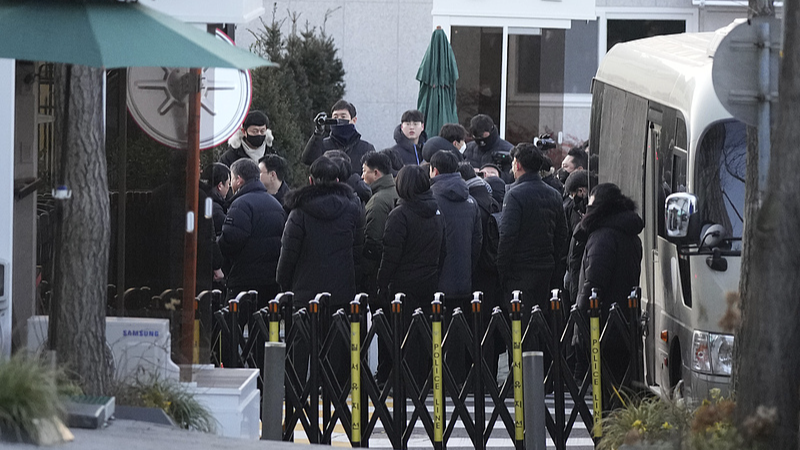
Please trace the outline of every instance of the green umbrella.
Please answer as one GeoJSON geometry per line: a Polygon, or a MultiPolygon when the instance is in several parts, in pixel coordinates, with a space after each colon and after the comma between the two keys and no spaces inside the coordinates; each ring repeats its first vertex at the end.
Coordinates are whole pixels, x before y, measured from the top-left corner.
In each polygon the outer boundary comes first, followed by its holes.
{"type": "Polygon", "coordinates": [[[456,82],[459,76],[456,60],[449,42],[445,33],[442,29],[438,28],[433,32],[430,44],[420,65],[416,78],[420,83],[417,107],[424,115],[427,134],[431,136],[438,135],[441,126],[447,123],[458,123],[456,104],[456,82]]]}
{"type": "Polygon", "coordinates": [[[140,4],[108,0],[0,0],[0,58],[67,63],[103,68],[140,67],[216,67],[245,69],[274,64],[247,51],[233,47],[200,29],[140,4]]]}

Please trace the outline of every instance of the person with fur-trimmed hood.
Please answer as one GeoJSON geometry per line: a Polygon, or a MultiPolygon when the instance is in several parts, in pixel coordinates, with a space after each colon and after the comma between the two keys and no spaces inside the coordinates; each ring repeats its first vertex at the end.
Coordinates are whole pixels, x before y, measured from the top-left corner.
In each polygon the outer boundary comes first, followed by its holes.
{"type": "Polygon", "coordinates": [[[229,148],[221,157],[219,161],[229,167],[236,161],[243,158],[250,158],[257,164],[262,157],[266,154],[276,153],[272,147],[274,139],[271,128],[269,130],[269,119],[262,111],[250,111],[244,121],[241,128],[228,140],[229,148]]]}
{"type": "Polygon", "coordinates": [[[361,205],[351,188],[339,180],[340,166],[327,157],[321,156],[311,166],[310,185],[289,192],[285,199],[285,206],[291,211],[283,233],[281,251],[277,271],[277,279],[283,290],[294,291],[296,302],[306,304],[320,292],[329,292],[331,296],[329,304],[334,309],[345,306],[354,298],[356,292],[355,267],[360,265],[364,240],[364,217],[361,205]]]}

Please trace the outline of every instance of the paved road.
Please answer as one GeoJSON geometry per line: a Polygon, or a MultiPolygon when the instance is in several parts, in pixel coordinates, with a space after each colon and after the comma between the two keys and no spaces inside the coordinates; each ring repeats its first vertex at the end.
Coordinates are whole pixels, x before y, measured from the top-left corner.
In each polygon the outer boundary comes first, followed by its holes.
{"type": "MultiPolygon", "coordinates": [[[[594,450],[594,444],[586,427],[580,420],[575,423],[567,444],[568,450],[594,450]]],[[[499,418],[487,443],[487,450],[496,450],[514,448],[514,443],[499,418]]],[[[473,449],[474,447],[463,425],[459,419],[452,434],[446,444],[447,450],[473,449]]],[[[417,421],[412,435],[408,443],[408,449],[432,449],[432,443],[421,422],[417,421]]],[[[386,434],[379,419],[369,442],[369,448],[393,448],[391,443],[386,434]]],[[[338,423],[332,437],[332,446],[350,447],[346,430],[338,423]]],[[[295,429],[295,443],[308,443],[308,438],[299,424],[295,429]]],[[[546,404],[551,414],[555,413],[553,396],[547,396],[546,404]]],[[[487,397],[486,402],[486,414],[487,420],[494,406],[491,399],[487,397]]],[[[474,399],[470,396],[465,403],[471,415],[474,413],[474,399]]],[[[447,398],[446,405],[447,419],[451,417],[454,407],[447,398]]],[[[566,417],[571,413],[573,404],[571,400],[566,400],[566,417]]],[[[513,404],[513,399],[507,399],[506,403],[512,416],[514,415],[513,404]]],[[[548,435],[546,441],[547,448],[556,448],[548,435]]],[[[408,414],[409,418],[413,410],[413,406],[409,400],[408,414]]],[[[429,411],[433,410],[432,400],[428,400],[427,404],[429,411]]],[[[374,409],[370,407],[370,414],[374,409]]]]}

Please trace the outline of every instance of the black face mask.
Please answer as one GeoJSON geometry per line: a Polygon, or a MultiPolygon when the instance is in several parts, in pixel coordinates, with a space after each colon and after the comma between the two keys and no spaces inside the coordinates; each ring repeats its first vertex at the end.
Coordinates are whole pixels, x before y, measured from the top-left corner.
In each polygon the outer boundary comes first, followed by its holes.
{"type": "Polygon", "coordinates": [[[489,147],[493,146],[496,141],[497,141],[498,135],[497,129],[493,127],[490,131],[490,134],[486,137],[479,137],[473,136],[474,141],[480,149],[484,149],[488,146],[489,147]]]}
{"type": "Polygon", "coordinates": [[[255,149],[261,147],[265,140],[266,135],[246,135],[245,140],[250,147],[255,149]]]}
{"type": "Polygon", "coordinates": [[[567,178],[568,178],[569,174],[567,171],[562,168],[556,172],[556,176],[563,185],[565,183],[567,178]]]}

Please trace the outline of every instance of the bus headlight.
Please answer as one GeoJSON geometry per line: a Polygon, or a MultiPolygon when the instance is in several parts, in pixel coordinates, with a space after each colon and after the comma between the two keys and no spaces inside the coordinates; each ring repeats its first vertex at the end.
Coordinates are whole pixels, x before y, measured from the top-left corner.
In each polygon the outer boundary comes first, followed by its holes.
{"type": "Polygon", "coordinates": [[[733,344],[734,340],[733,336],[729,335],[710,333],[702,331],[694,331],[692,343],[692,369],[699,372],[717,375],[731,375],[732,371],[733,355],[733,344]]]}

